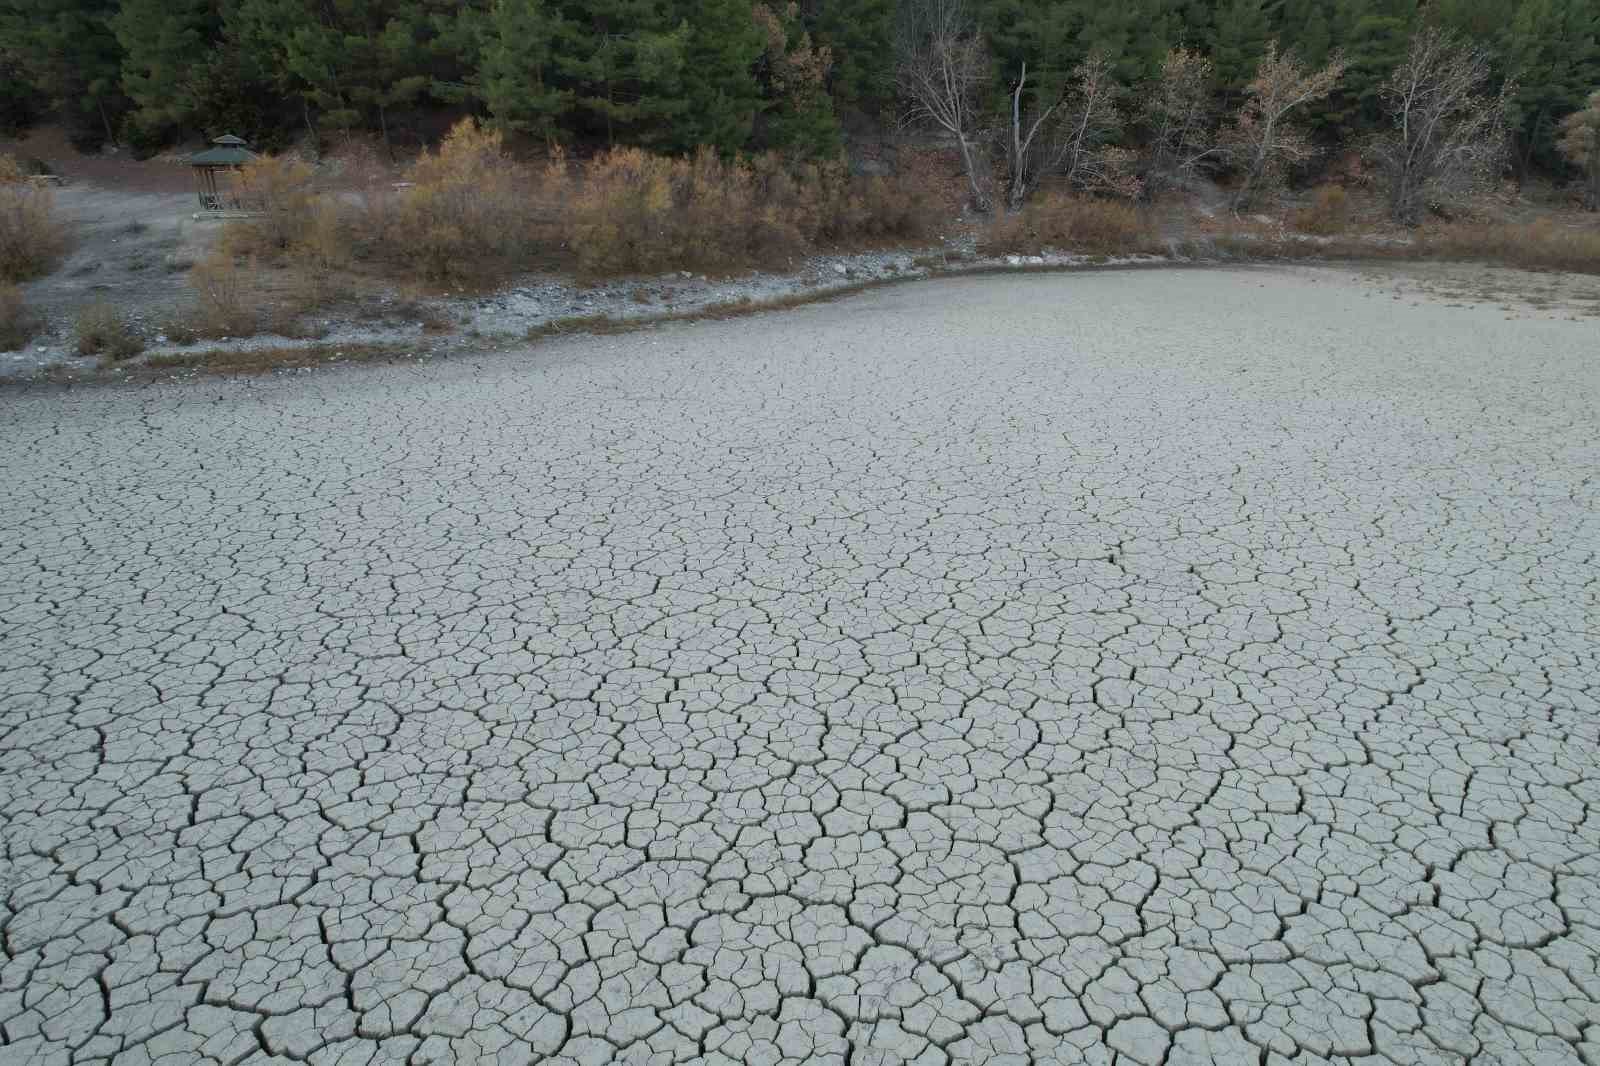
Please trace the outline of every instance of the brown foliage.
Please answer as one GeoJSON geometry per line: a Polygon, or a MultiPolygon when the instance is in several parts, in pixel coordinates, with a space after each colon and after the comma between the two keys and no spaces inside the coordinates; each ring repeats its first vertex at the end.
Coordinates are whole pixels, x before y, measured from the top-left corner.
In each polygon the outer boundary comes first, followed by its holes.
{"type": "Polygon", "coordinates": [[[80,309],[76,323],[76,350],[82,355],[98,355],[109,361],[120,361],[133,357],[144,350],[144,343],[117,309],[104,299],[93,301],[80,309]]]}
{"type": "Polygon", "coordinates": [[[229,227],[230,247],[239,252],[283,252],[304,240],[313,223],[317,200],[312,187],[313,170],[306,163],[287,157],[261,157],[245,165],[234,179],[235,192],[240,208],[253,213],[253,217],[229,227]]]}
{"type": "Polygon", "coordinates": [[[9,156],[0,156],[0,281],[20,282],[46,274],[56,266],[67,247],[66,230],[53,215],[54,197],[50,188],[29,181],[18,163],[9,156]]]}
{"type": "Polygon", "coordinates": [[[1257,68],[1256,75],[1246,87],[1246,100],[1223,140],[1243,171],[1243,178],[1235,196],[1235,208],[1246,208],[1262,193],[1280,186],[1286,169],[1312,157],[1315,151],[1308,136],[1291,122],[1294,111],[1331,94],[1345,71],[1343,60],[1336,58],[1319,70],[1307,70],[1292,51],[1279,53],[1276,41],[1271,41],[1257,68]]]}
{"type": "Polygon", "coordinates": [[[39,324],[38,319],[26,305],[20,289],[16,285],[0,282],[0,351],[13,351],[22,349],[37,333],[39,324]]]}
{"type": "Polygon", "coordinates": [[[1600,274],[1600,229],[1560,227],[1546,218],[1528,224],[1460,224],[1445,227],[1426,233],[1418,244],[1426,254],[1438,258],[1481,261],[1504,265],[1592,274],[1600,274]]]}
{"type": "Polygon", "coordinates": [[[311,197],[300,203],[285,245],[257,238],[224,244],[227,252],[281,249],[309,286],[357,258],[387,272],[436,284],[486,284],[530,267],[560,250],[588,275],[690,270],[718,272],[787,264],[819,245],[921,237],[931,230],[944,205],[934,184],[918,166],[896,177],[852,176],[841,163],[788,163],[773,155],[726,160],[706,149],[689,158],[656,156],[635,148],[616,149],[575,168],[558,151],[540,171],[516,164],[506,157],[499,134],[465,120],[454,128],[436,153],[423,153],[399,188],[371,185],[361,197],[345,201],[311,197]]]}
{"type": "Polygon", "coordinates": [[[368,248],[384,259],[432,282],[481,282],[516,269],[530,250],[537,212],[529,197],[524,174],[506,157],[500,132],[478,126],[473,119],[464,119],[451,130],[436,152],[425,152],[408,171],[409,185],[399,190],[392,204],[372,203],[363,228],[368,248]]]}
{"type": "Polygon", "coordinates": [[[1179,47],[1167,54],[1155,83],[1147,87],[1142,117],[1150,132],[1145,158],[1145,184],[1147,193],[1156,195],[1186,180],[1204,162],[1220,155],[1211,87],[1213,68],[1212,62],[1201,54],[1179,47]]]}
{"type": "Polygon", "coordinates": [[[190,273],[190,283],[196,294],[195,315],[189,324],[191,332],[197,336],[214,338],[250,336],[259,329],[263,309],[258,287],[250,282],[231,254],[220,250],[194,266],[190,273]]]}
{"type": "Polygon", "coordinates": [[[1591,211],[1600,210],[1600,89],[1589,96],[1585,106],[1565,118],[1560,127],[1561,133],[1557,146],[1565,159],[1584,173],[1584,206],[1591,211]]]}
{"type": "Polygon", "coordinates": [[[686,160],[657,156],[629,147],[601,155],[586,168],[576,193],[571,197],[563,227],[582,271],[588,274],[648,273],[674,269],[720,272],[789,262],[816,244],[922,235],[932,222],[933,197],[914,180],[874,177],[852,178],[841,164],[784,165],[775,155],[725,161],[707,149],[686,160]]]}
{"type": "Polygon", "coordinates": [[[997,219],[980,241],[979,250],[984,255],[1015,254],[1035,255],[1050,251],[1107,255],[1156,250],[1157,244],[1154,227],[1143,211],[1131,203],[1091,199],[1056,193],[1036,198],[1020,211],[997,219]]]}
{"type": "Polygon", "coordinates": [[[1314,190],[1311,204],[1297,212],[1294,217],[1295,227],[1302,232],[1322,236],[1330,236],[1344,231],[1350,222],[1350,206],[1348,194],[1344,188],[1336,185],[1323,185],[1314,190]]]}

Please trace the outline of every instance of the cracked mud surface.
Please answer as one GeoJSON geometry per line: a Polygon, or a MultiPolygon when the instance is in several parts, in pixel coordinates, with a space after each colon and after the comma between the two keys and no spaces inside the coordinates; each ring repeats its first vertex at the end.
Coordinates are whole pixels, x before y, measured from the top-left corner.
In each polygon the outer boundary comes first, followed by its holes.
{"type": "Polygon", "coordinates": [[[1592,321],[1507,320],[1499,308],[1374,301],[1350,273],[1300,269],[1007,277],[925,283],[776,315],[547,345],[516,356],[288,379],[0,396],[0,946],[0,1063],[454,1063],[583,1062],[1600,1063],[1599,383],[1592,321]]]}

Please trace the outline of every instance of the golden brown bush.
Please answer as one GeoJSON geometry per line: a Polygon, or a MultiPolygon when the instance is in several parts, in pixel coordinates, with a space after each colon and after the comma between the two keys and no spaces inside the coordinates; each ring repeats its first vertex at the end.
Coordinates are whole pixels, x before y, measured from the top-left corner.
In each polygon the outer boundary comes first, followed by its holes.
{"type": "Polygon", "coordinates": [[[631,147],[601,154],[586,167],[564,215],[565,234],[583,272],[590,274],[648,273],[677,269],[717,272],[786,264],[817,245],[925,236],[936,217],[936,198],[924,184],[908,179],[851,176],[841,163],[789,165],[774,155],[725,160],[704,148],[688,159],[657,156],[631,147]]]}
{"type": "Polygon", "coordinates": [[[251,336],[259,329],[264,305],[258,287],[250,282],[231,254],[219,250],[191,268],[189,279],[196,296],[195,313],[189,324],[191,332],[204,338],[251,336]]]}
{"type": "Polygon", "coordinates": [[[36,335],[39,323],[37,318],[26,305],[20,289],[11,283],[0,283],[0,351],[13,351],[22,349],[36,335]]]}
{"type": "Polygon", "coordinates": [[[1560,227],[1547,218],[1528,224],[1456,224],[1427,232],[1418,241],[1418,250],[1437,258],[1471,260],[1536,269],[1547,269],[1600,274],[1600,227],[1560,227]]]}
{"type": "Polygon", "coordinates": [[[77,352],[82,355],[99,355],[104,359],[115,362],[131,358],[144,350],[144,343],[119,311],[107,301],[100,298],[80,308],[76,323],[77,352]]]}
{"type": "Polygon", "coordinates": [[[1323,236],[1330,236],[1344,231],[1350,223],[1350,206],[1348,194],[1344,188],[1336,185],[1323,185],[1314,190],[1311,204],[1297,212],[1294,217],[1295,227],[1302,232],[1323,236]]]}
{"type": "Polygon", "coordinates": [[[1154,228],[1148,217],[1137,206],[1124,202],[1082,198],[1059,193],[1039,196],[1018,212],[998,218],[980,240],[979,251],[984,255],[1015,254],[1037,255],[1047,251],[1106,255],[1159,250],[1154,228]]]}
{"type": "Polygon", "coordinates": [[[67,247],[66,230],[53,215],[54,197],[50,188],[29,181],[15,160],[8,156],[0,156],[0,281],[19,282],[46,274],[56,266],[67,247]]]}
{"type": "Polygon", "coordinates": [[[524,173],[505,156],[501,135],[466,118],[453,127],[436,152],[424,152],[408,172],[409,184],[396,193],[391,204],[381,192],[371,195],[363,215],[364,240],[372,252],[404,272],[438,282],[482,281],[515,269],[528,253],[537,206],[536,199],[526,195],[524,173]]]}
{"type": "Polygon", "coordinates": [[[337,269],[355,257],[402,277],[449,284],[490,282],[560,254],[589,275],[689,270],[718,272],[790,263],[816,245],[924,237],[940,217],[940,195],[925,176],[853,177],[842,164],[789,164],[774,155],[726,161],[707,148],[688,158],[659,156],[634,148],[616,149],[574,168],[559,151],[538,171],[509,160],[499,133],[467,119],[455,125],[436,152],[424,152],[397,187],[373,179],[361,195],[340,201],[300,194],[307,175],[264,162],[244,183],[267,190],[254,201],[281,207],[243,225],[223,247],[232,252],[286,252],[321,272],[337,269]]]}
{"type": "Polygon", "coordinates": [[[244,166],[234,179],[234,189],[241,209],[253,213],[251,218],[230,224],[226,232],[225,247],[237,253],[281,253],[303,243],[314,226],[318,200],[313,188],[313,172],[310,166],[298,160],[285,157],[260,157],[244,166]]]}

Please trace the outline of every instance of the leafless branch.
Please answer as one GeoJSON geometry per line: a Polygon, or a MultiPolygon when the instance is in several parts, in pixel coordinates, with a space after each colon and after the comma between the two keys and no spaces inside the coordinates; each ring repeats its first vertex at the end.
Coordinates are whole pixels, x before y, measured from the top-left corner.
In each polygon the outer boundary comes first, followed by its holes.
{"type": "Polygon", "coordinates": [[[1391,128],[1372,142],[1369,153],[1388,179],[1392,213],[1399,222],[1419,223],[1425,210],[1448,199],[1468,193],[1494,179],[1503,167],[1507,144],[1507,111],[1514,86],[1508,82],[1497,97],[1487,91],[1491,70],[1489,52],[1459,38],[1449,30],[1426,26],[1412,37],[1406,57],[1382,88],[1382,100],[1391,120],[1391,128]]]}
{"type": "Polygon", "coordinates": [[[945,131],[958,142],[975,206],[986,210],[991,203],[981,165],[981,97],[991,67],[987,48],[962,0],[904,0],[896,33],[897,83],[900,94],[909,104],[907,119],[945,131]]]}

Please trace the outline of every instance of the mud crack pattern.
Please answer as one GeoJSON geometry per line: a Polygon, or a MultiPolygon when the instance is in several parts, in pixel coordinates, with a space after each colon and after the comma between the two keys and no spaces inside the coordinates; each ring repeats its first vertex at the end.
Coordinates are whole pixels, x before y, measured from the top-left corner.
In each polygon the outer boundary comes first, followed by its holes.
{"type": "Polygon", "coordinates": [[[448,366],[4,397],[0,503],[0,898],[0,1062],[33,1063],[1387,1063],[1600,1064],[1600,781],[1597,379],[1593,324],[1503,319],[1496,309],[1382,305],[1348,275],[1318,271],[1112,274],[939,282],[756,319],[573,342],[448,366]]]}

